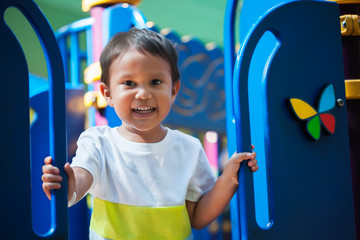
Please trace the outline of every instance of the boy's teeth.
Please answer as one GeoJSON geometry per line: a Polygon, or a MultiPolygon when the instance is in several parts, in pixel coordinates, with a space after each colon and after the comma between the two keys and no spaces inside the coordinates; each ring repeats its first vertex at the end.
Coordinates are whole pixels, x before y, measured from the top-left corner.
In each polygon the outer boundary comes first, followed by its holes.
{"type": "Polygon", "coordinates": [[[134,111],[138,113],[150,113],[155,109],[151,107],[138,107],[140,108],[135,108],[134,111]]]}
{"type": "Polygon", "coordinates": [[[140,108],[136,108],[137,111],[142,111],[151,110],[151,107],[144,107],[140,108]]]}

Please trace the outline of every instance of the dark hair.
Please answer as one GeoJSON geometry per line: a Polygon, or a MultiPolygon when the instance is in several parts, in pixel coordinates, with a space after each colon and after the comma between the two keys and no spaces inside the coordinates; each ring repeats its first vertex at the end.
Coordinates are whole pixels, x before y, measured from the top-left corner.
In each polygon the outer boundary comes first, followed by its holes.
{"type": "Polygon", "coordinates": [[[173,83],[179,80],[180,76],[177,65],[177,54],[174,47],[172,43],[162,35],[155,32],[151,30],[145,29],[138,29],[133,27],[127,32],[121,32],[113,36],[109,42],[105,47],[102,52],[100,58],[100,65],[102,70],[101,75],[101,82],[107,84],[108,82],[109,72],[110,66],[113,60],[119,56],[123,56],[127,52],[130,47],[133,47],[140,52],[144,54],[149,53],[155,56],[159,56],[168,62],[171,68],[171,74],[173,83]]]}

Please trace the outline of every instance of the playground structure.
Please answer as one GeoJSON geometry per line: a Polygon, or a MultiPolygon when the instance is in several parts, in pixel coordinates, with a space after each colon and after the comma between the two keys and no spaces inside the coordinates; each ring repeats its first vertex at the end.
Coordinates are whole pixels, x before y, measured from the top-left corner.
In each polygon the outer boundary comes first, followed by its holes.
{"type": "MultiPolygon", "coordinates": [[[[352,55],[357,51],[348,51],[344,56],[347,102],[343,101],[343,106],[338,100],[345,100],[345,94],[340,33],[338,28],[339,18],[337,4],[328,2],[299,1],[279,5],[273,1],[261,9],[245,2],[243,14],[247,8],[260,13],[241,21],[244,35],[258,17],[263,16],[250,31],[246,38],[241,36],[242,48],[235,64],[234,35],[234,10],[238,1],[228,1],[225,30],[224,67],[221,50],[217,48],[205,49],[196,39],[184,42],[173,32],[162,33],[177,43],[183,88],[166,123],[171,126],[192,129],[194,133],[206,130],[218,131],[220,140],[225,134],[225,117],[224,100],[226,91],[227,136],[229,152],[250,150],[250,141],[256,146],[260,161],[265,162],[266,183],[257,175],[253,185],[253,177],[245,167],[241,167],[239,192],[231,202],[232,239],[355,239],[355,222],[359,220],[358,172],[359,166],[356,145],[359,137],[358,124],[358,80],[358,56],[352,55]],[[311,140],[302,127],[306,122],[299,121],[289,105],[288,98],[298,98],[313,106],[314,111],[321,112],[316,104],[322,88],[330,83],[334,86],[334,98],[322,102],[332,107],[325,112],[333,115],[336,120],[336,128],[332,135],[322,132],[319,141],[311,140]],[[312,28],[322,30],[316,33],[309,29],[306,23],[286,25],[284,19],[300,19],[305,13],[312,28]],[[259,210],[259,203],[263,198],[261,193],[266,195],[265,209],[259,210]],[[294,62],[284,69],[281,64],[290,58],[294,62]],[[299,74],[299,65],[303,69],[311,70],[311,74],[299,74]],[[346,106],[348,110],[350,131],[348,136],[346,106]],[[264,76],[255,76],[256,72],[265,72],[264,76]],[[255,50],[261,46],[268,51],[255,50]],[[351,151],[351,169],[350,164],[349,143],[351,151]],[[226,79],[224,91],[223,73],[226,79]],[[309,39],[308,32],[315,34],[309,39]],[[331,227],[336,218],[336,226],[331,227]],[[269,31],[271,35],[262,35],[269,31]]],[[[84,91],[79,79],[79,62],[85,59],[90,66],[85,77],[90,91],[85,94],[89,110],[89,126],[106,123],[113,127],[120,123],[111,109],[104,106],[96,90],[98,78],[97,62],[102,47],[115,32],[127,30],[130,26],[147,27],[157,31],[156,27],[146,24],[146,19],[136,8],[128,4],[109,6],[85,5],[84,9],[90,10],[91,18],[63,28],[57,34],[60,50],[56,50],[52,33],[31,1],[8,1],[1,3],[1,12],[11,5],[18,7],[31,22],[43,41],[52,66],[48,83],[41,80],[33,81],[29,92],[26,63],[18,58],[23,55],[12,34],[5,34],[2,44],[4,53],[11,58],[1,62],[4,76],[15,79],[22,83],[14,100],[5,93],[6,112],[16,109],[22,112],[15,118],[2,120],[2,131],[8,137],[0,139],[5,151],[0,159],[14,159],[25,162],[31,151],[33,187],[31,193],[36,197],[35,201],[42,209],[47,198],[39,199],[40,190],[34,190],[40,183],[35,181],[34,172],[42,163],[43,155],[53,155],[57,166],[62,166],[67,158],[63,153],[68,153],[69,159],[74,154],[72,145],[83,128],[84,114],[81,102],[84,91]],[[31,143],[35,143],[50,134],[50,148],[41,146],[44,152],[36,153],[32,144],[30,151],[29,137],[23,132],[29,132],[29,105],[37,112],[31,128],[31,143]],[[87,31],[88,53],[78,50],[77,31],[87,31]],[[70,57],[66,42],[68,36],[71,40],[70,57]],[[65,109],[69,119],[66,131],[65,129],[65,109]],[[48,97],[50,101],[50,109],[44,103],[48,97]],[[66,137],[67,132],[68,152],[64,145],[66,137]],[[24,146],[24,152],[19,152],[18,146],[24,146]],[[61,65],[60,52],[65,62],[61,65]],[[66,105],[62,101],[67,93],[66,105]],[[65,88],[60,85],[67,81],[65,88]],[[34,159],[41,159],[37,164],[34,159]],[[27,99],[30,95],[30,104],[27,99]]],[[[26,186],[19,190],[25,197],[21,199],[13,193],[12,185],[6,186],[2,184],[5,196],[13,196],[3,200],[6,207],[18,205],[25,218],[14,221],[13,211],[5,209],[1,233],[6,239],[39,239],[38,233],[45,232],[41,238],[58,239],[68,239],[66,201],[66,189],[55,193],[55,199],[45,212],[53,219],[45,225],[37,223],[41,231],[34,226],[36,235],[31,228],[31,208],[34,216],[38,213],[33,197],[33,207],[29,205],[30,187],[26,186]],[[24,231],[9,231],[19,225],[24,226],[24,231]]],[[[349,31],[355,13],[349,9],[343,10],[345,24],[342,28],[343,36],[343,49],[358,49],[357,29],[354,23],[349,31]],[[346,36],[356,36],[345,40],[346,36]]],[[[28,166],[22,170],[22,179],[14,179],[7,173],[2,176],[1,183],[23,183],[30,179],[28,166]]],[[[86,207],[84,202],[79,204],[80,210],[73,215],[86,217],[86,207]]],[[[209,235],[205,232],[199,232],[194,235],[205,240],[209,235]]],[[[76,237],[72,237],[70,228],[70,239],[81,239],[86,233],[80,231],[76,237]]],[[[5,89],[10,89],[12,81],[5,78],[5,89]]],[[[4,162],[5,172],[11,172],[11,164],[4,162]]],[[[8,33],[6,26],[2,21],[0,31],[8,33]]],[[[87,226],[77,226],[86,232],[87,226]]]]}
{"type": "MultiPolygon", "coordinates": [[[[239,202],[240,214],[239,219],[242,223],[239,228],[238,236],[250,239],[293,239],[333,239],[338,238],[355,239],[355,226],[353,220],[353,214],[350,164],[347,146],[343,149],[340,143],[345,143],[349,140],[347,136],[336,135],[344,139],[331,143],[329,136],[334,140],[335,134],[326,136],[321,129],[320,123],[315,120],[323,110],[335,115],[337,131],[347,134],[347,127],[342,130],[337,129],[347,124],[346,113],[340,113],[344,97],[341,43],[338,19],[334,17],[338,11],[336,4],[328,2],[297,1],[277,5],[264,14],[249,31],[244,40],[234,68],[233,86],[234,92],[234,116],[237,129],[238,151],[248,150],[251,142],[258,146],[258,152],[263,153],[267,164],[268,181],[266,187],[268,191],[268,220],[260,228],[257,223],[258,219],[253,205],[255,194],[251,185],[253,177],[245,171],[239,175],[244,185],[238,189],[243,189],[239,202]],[[317,132],[322,135],[318,142],[299,135],[299,131],[311,133],[313,124],[317,126],[317,132]],[[320,91],[330,83],[338,85],[333,96],[327,100],[320,91]],[[328,219],[347,219],[352,226],[337,226],[330,230],[328,219]],[[298,113],[289,116],[292,111],[291,106],[305,115],[297,117],[303,120],[304,128],[291,126],[298,113]],[[311,169],[321,169],[325,162],[318,161],[326,159],[326,166],[338,166],[340,158],[342,167],[332,170],[328,167],[315,173],[311,169]],[[343,201],[347,202],[348,209],[341,212],[331,207],[343,201]],[[299,97],[302,103],[301,109],[294,107],[289,99],[299,97]],[[335,187],[339,183],[338,174],[342,174],[343,186],[336,191],[335,187]],[[293,19],[302,19],[296,23],[286,24],[293,19]],[[348,196],[346,201],[344,196],[339,196],[339,192],[348,196]],[[303,153],[311,153],[311,157],[306,157],[303,153]],[[263,149],[259,149],[259,144],[263,143],[263,149]],[[258,96],[250,96],[254,93],[259,92],[258,96]],[[311,159],[311,163],[306,162],[307,158],[311,159]],[[304,102],[309,101],[313,107],[304,102]],[[345,154],[336,157],[338,153],[345,154]],[[251,119],[252,115],[257,117],[251,119]]],[[[262,11],[257,3],[248,3],[256,11],[262,11]]],[[[321,124],[326,127],[326,121],[321,120],[321,124]]]]}

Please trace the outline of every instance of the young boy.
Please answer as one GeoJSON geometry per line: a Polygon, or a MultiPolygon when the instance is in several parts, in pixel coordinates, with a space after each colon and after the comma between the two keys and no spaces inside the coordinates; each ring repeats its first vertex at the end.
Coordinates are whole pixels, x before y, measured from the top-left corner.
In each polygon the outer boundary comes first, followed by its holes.
{"type": "MultiPolygon", "coordinates": [[[[94,196],[94,203],[90,229],[90,239],[192,239],[191,228],[200,229],[206,226],[219,216],[228,204],[238,187],[237,173],[241,162],[249,158],[248,166],[255,172],[258,168],[254,153],[241,153],[232,155],[222,174],[216,181],[199,140],[175,130],[160,125],[168,114],[179,90],[180,86],[176,52],[170,41],[161,35],[149,30],[132,28],[129,32],[121,33],[113,37],[104,49],[100,58],[102,72],[100,89],[109,106],[114,107],[116,113],[122,121],[122,125],[115,128],[104,126],[92,127],[81,134],[78,141],[78,149],[71,165],[65,164],[64,168],[68,178],[68,193],[69,205],[75,204],[88,192],[94,196]]],[[[51,189],[60,189],[62,180],[59,174],[59,169],[51,165],[52,158],[47,156],[43,170],[43,189],[49,199],[51,189]]]]}

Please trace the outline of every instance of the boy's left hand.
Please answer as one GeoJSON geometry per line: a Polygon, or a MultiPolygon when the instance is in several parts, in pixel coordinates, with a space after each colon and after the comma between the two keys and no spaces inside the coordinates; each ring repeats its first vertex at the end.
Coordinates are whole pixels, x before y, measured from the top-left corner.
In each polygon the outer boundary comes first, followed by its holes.
{"type": "MultiPolygon", "coordinates": [[[[253,151],[252,153],[253,157],[252,155],[252,158],[249,159],[248,164],[248,165],[253,172],[256,172],[259,168],[259,166],[257,164],[257,160],[255,158],[257,154],[253,151]]],[[[252,144],[252,151],[254,148],[254,147],[252,144]]]]}
{"type": "MultiPolygon", "coordinates": [[[[240,163],[244,161],[248,161],[247,164],[251,171],[256,172],[259,168],[259,166],[257,164],[257,160],[255,159],[257,155],[256,152],[252,151],[253,152],[249,152],[235,153],[233,154],[229,161],[231,162],[231,160],[234,164],[238,164],[237,168],[241,167],[240,166],[240,163]]],[[[252,149],[254,149],[254,147],[252,144],[252,149]]]]}
{"type": "MultiPolygon", "coordinates": [[[[259,168],[258,164],[257,166],[256,154],[253,150],[252,152],[248,152],[236,153],[233,154],[226,165],[224,171],[223,170],[223,175],[237,179],[237,173],[240,167],[241,162],[248,160],[247,164],[251,170],[251,171],[256,172],[259,168]]],[[[254,147],[252,144],[252,149],[254,149],[254,147]]]]}

